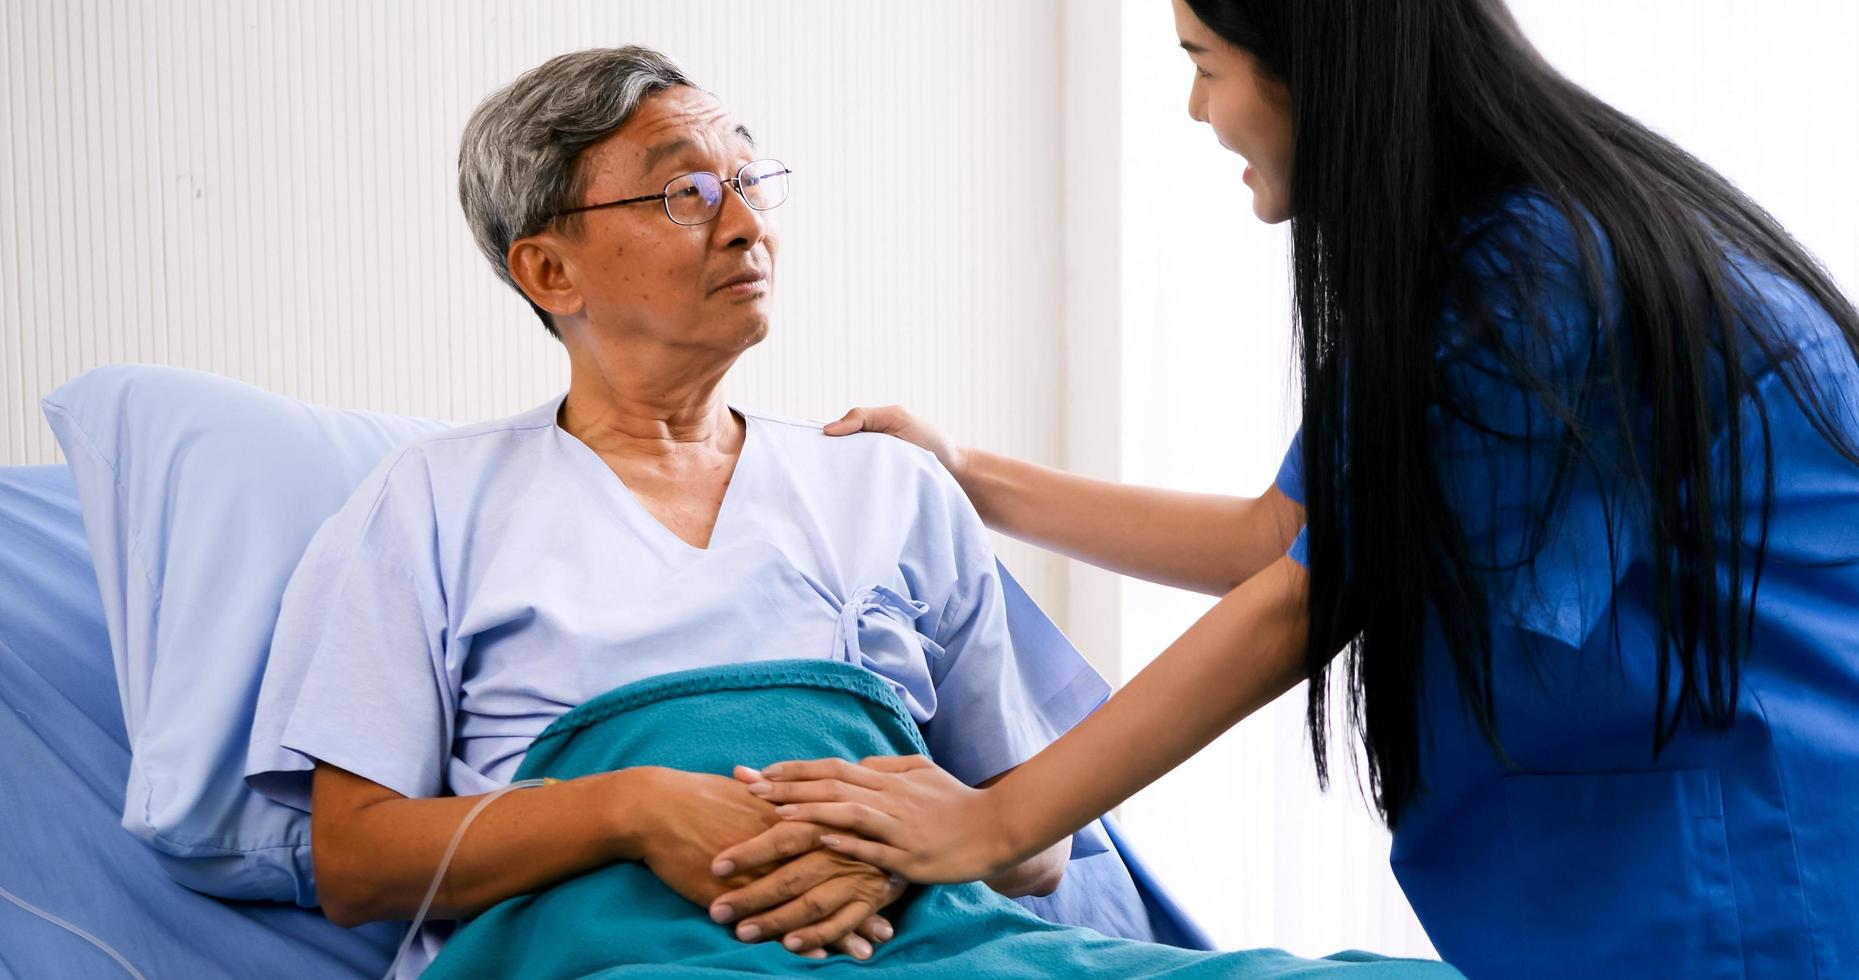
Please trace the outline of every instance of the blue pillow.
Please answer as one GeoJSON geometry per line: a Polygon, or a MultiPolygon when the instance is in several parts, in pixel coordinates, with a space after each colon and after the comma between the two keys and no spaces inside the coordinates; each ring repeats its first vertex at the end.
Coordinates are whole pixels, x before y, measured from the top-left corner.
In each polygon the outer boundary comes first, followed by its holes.
{"type": "Polygon", "coordinates": [[[213,375],[164,367],[118,365],[94,369],[53,392],[42,404],[74,476],[111,646],[132,757],[122,825],[158,852],[171,874],[188,887],[220,897],[316,904],[307,814],[252,793],[242,779],[252,715],[283,590],[310,538],[376,464],[398,446],[445,426],[436,421],[311,406],[213,375]]]}

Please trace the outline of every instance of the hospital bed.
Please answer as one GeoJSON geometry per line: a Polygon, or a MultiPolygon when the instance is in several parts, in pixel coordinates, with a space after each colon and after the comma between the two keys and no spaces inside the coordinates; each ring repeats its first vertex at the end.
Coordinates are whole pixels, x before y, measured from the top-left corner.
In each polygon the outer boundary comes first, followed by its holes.
{"type": "MultiPolygon", "coordinates": [[[[381,976],[399,939],[399,927],[384,922],[353,930],[337,927],[316,910],[271,903],[222,901],[187,889],[169,876],[152,850],[120,828],[129,754],[110,646],[70,471],[65,466],[0,467],[0,888],[99,937],[152,980],[164,978],[333,978],[381,976]]],[[[102,951],[9,902],[0,901],[0,975],[22,978],[119,978],[129,975],[102,951]]]]}
{"type": "MultiPolygon", "coordinates": [[[[0,890],[95,936],[150,979],[264,976],[272,979],[380,977],[401,934],[398,924],[378,923],[351,930],[335,926],[316,909],[278,903],[225,901],[178,884],[155,852],[122,828],[130,752],[110,642],[72,474],[62,466],[0,467],[0,890]]],[[[132,975],[102,950],[11,901],[0,900],[0,977],[116,978],[132,975]]],[[[1129,866],[1163,939],[1177,945],[1212,949],[1212,944],[1157,885],[1107,819],[1102,825],[1129,866]]]]}

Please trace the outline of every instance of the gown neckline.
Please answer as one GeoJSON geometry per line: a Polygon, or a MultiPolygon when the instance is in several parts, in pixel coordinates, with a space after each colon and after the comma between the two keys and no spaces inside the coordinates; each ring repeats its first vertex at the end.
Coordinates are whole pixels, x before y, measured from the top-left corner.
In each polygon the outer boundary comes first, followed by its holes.
{"type": "Polygon", "coordinates": [[[754,416],[732,404],[725,404],[729,411],[743,422],[745,440],[740,448],[725,491],[713,521],[707,546],[700,547],[688,541],[670,529],[639,500],[637,495],[594,449],[559,425],[559,400],[552,418],[558,437],[570,443],[583,458],[597,466],[608,482],[609,490],[625,510],[658,537],[689,554],[704,555],[716,550],[724,533],[729,515],[737,508],[733,505],[739,493],[751,451],[761,441],[754,437],[755,423],[754,416]]]}

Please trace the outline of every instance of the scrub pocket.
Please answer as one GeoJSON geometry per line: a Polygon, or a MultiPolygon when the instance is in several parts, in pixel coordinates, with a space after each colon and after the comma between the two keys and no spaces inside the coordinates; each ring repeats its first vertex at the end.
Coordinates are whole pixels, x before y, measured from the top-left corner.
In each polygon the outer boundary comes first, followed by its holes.
{"type": "Polygon", "coordinates": [[[1514,911],[1519,951],[1540,962],[1519,963],[1519,975],[1742,977],[1743,956],[1717,771],[1691,770],[1559,775],[1513,775],[1503,779],[1519,905],[1514,911]]]}

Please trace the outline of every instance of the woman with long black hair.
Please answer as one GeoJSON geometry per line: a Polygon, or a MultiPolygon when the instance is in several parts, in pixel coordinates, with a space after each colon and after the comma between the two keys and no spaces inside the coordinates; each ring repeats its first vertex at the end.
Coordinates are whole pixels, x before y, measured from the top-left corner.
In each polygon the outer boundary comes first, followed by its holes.
{"type": "Polygon", "coordinates": [[[1105,484],[955,445],[900,409],[855,410],[828,431],[886,431],[936,451],[992,527],[1121,572],[1224,596],[1211,611],[1084,724],[985,790],[964,786],[923,759],[793,762],[741,775],[797,821],[720,856],[719,866],[760,864],[811,823],[844,828],[828,845],[921,882],[982,879],[1047,846],[1123,800],[1302,679],[1309,681],[1308,722],[1319,779],[1327,779],[1328,685],[1343,683],[1398,877],[1442,956],[1471,974],[1859,975],[1859,336],[1859,315],[1821,267],[1769,215],[1708,166],[1560,76],[1527,43],[1501,0],[1175,0],[1179,39],[1195,66],[1189,113],[1243,158],[1258,217],[1290,224],[1303,389],[1303,427],[1272,490],[1249,500],[1105,484]]]}

